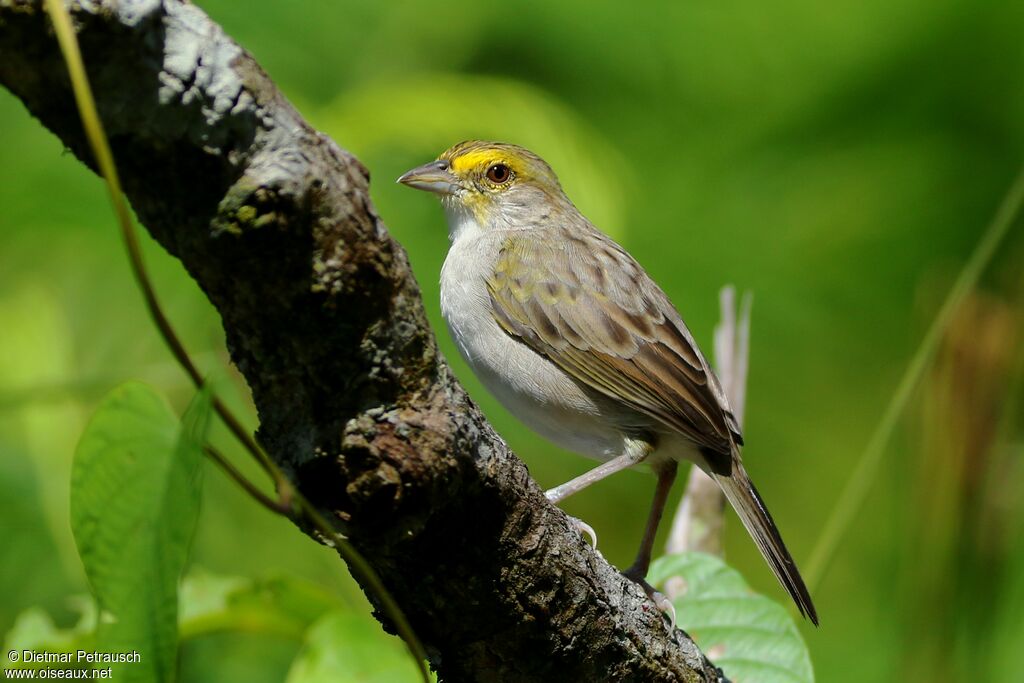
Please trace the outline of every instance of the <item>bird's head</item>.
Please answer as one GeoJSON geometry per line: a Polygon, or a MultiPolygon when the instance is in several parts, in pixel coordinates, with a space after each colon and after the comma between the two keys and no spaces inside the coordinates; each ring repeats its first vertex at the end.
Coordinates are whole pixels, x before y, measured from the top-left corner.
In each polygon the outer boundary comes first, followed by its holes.
{"type": "Polygon", "coordinates": [[[410,170],[398,179],[398,183],[439,194],[446,209],[467,211],[480,225],[492,225],[503,216],[552,204],[568,202],[553,171],[543,159],[522,147],[505,143],[478,141],[466,141],[453,146],[441,154],[437,160],[410,170]]]}

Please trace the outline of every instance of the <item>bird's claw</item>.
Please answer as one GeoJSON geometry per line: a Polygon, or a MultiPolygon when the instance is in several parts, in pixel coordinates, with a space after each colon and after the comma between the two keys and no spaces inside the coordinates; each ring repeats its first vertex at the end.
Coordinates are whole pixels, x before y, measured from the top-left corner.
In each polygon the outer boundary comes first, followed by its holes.
{"type": "Polygon", "coordinates": [[[570,525],[574,527],[579,532],[588,536],[591,541],[592,545],[595,550],[597,549],[598,543],[596,532],[590,525],[575,517],[567,515],[570,525]]]}
{"type": "Polygon", "coordinates": [[[662,613],[669,617],[670,621],[670,630],[675,630],[677,617],[675,608],[672,602],[661,592],[655,590],[648,595],[662,613]]]}

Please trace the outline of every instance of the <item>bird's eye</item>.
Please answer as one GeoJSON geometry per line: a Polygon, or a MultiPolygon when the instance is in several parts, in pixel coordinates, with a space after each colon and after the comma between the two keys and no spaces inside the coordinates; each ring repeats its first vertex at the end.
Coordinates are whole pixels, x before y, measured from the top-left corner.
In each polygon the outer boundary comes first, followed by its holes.
{"type": "Polygon", "coordinates": [[[511,177],[511,171],[508,166],[499,163],[489,167],[486,173],[487,179],[496,184],[503,184],[511,177]]]}

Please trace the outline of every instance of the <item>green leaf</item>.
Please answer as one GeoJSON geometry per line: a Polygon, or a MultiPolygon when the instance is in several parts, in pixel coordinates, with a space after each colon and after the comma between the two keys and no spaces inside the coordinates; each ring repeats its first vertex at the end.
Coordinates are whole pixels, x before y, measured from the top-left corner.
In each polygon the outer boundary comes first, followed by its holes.
{"type": "Polygon", "coordinates": [[[334,612],[329,614],[311,628],[301,652],[294,662],[285,683],[396,683],[421,680],[420,673],[399,639],[386,635],[370,617],[350,613],[334,612]]]}
{"type": "Polygon", "coordinates": [[[814,675],[806,645],[785,608],[766,597],[752,592],[741,575],[718,558],[704,553],[688,552],[659,558],[652,566],[648,579],[656,586],[663,584],[669,577],[681,577],[686,585],[684,592],[673,601],[677,611],[679,627],[688,633],[708,656],[734,683],[813,683],[814,675]]]}
{"type": "Polygon", "coordinates": [[[89,422],[79,442],[72,470],[71,501],[71,527],[100,612],[96,649],[102,652],[138,651],[141,662],[115,665],[114,678],[125,681],[165,682],[173,680],[177,646],[178,581],[186,561],[198,513],[202,456],[201,445],[209,422],[210,398],[206,392],[200,392],[180,422],[160,395],[143,384],[132,382],[118,387],[107,396],[89,422]]]}

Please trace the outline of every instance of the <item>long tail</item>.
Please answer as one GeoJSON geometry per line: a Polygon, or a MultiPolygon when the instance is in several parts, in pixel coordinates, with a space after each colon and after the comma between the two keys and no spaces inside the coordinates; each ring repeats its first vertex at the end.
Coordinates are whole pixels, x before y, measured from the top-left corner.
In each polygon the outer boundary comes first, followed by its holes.
{"type": "Polygon", "coordinates": [[[818,619],[812,600],[796,565],[785,545],[774,521],[738,459],[734,458],[731,475],[727,476],[712,474],[718,483],[780,583],[788,592],[802,614],[817,627],[818,619]]]}

